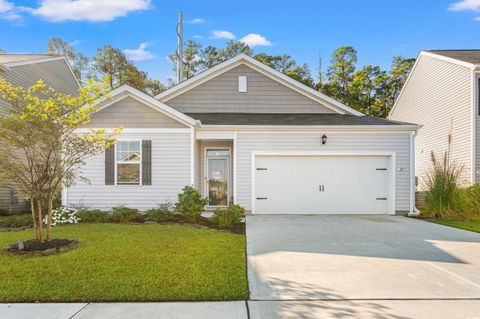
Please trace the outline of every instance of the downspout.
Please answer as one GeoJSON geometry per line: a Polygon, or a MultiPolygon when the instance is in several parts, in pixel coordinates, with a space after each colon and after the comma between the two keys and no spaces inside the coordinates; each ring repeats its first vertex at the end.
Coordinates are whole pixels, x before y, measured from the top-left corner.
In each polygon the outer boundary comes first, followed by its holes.
{"type": "Polygon", "coordinates": [[[409,210],[408,216],[418,216],[420,215],[420,211],[416,208],[416,194],[415,189],[416,191],[415,164],[415,139],[418,133],[418,130],[414,130],[416,131],[411,132],[410,137],[410,212],[409,210]]]}

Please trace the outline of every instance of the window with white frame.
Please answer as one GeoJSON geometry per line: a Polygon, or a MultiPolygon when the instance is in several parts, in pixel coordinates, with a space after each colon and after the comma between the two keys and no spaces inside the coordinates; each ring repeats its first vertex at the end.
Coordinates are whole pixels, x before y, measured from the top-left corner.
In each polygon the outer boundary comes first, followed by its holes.
{"type": "Polygon", "coordinates": [[[118,140],[116,147],[116,181],[117,185],[141,185],[141,165],[142,161],[141,146],[141,140],[118,140]]]}

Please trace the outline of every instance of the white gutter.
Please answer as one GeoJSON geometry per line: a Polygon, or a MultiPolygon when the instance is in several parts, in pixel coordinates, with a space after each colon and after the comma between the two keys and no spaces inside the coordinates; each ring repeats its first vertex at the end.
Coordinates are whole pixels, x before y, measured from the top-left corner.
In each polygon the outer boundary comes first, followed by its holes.
{"type": "Polygon", "coordinates": [[[201,130],[225,130],[248,131],[254,130],[257,131],[274,131],[297,130],[295,131],[303,130],[307,131],[318,130],[327,130],[334,131],[332,130],[355,131],[416,131],[422,127],[421,125],[202,125],[198,128],[201,130]]]}

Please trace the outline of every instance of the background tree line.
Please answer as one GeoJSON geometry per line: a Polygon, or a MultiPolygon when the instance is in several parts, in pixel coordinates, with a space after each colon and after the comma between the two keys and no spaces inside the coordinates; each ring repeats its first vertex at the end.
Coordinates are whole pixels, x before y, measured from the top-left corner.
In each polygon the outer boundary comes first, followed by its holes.
{"type": "MultiPolygon", "coordinates": [[[[308,64],[298,64],[289,54],[273,55],[262,53],[256,53],[247,45],[241,42],[230,41],[223,47],[208,46],[204,47],[198,42],[189,39],[184,45],[183,70],[184,79],[187,79],[202,71],[243,53],[306,85],[319,91],[365,114],[383,118],[387,116],[397,97],[415,61],[414,58],[393,57],[390,69],[382,70],[379,66],[369,65],[357,67],[358,57],[357,51],[353,47],[343,46],[334,51],[324,72],[322,65],[322,59],[319,58],[317,75],[315,80],[308,64]]],[[[110,87],[113,89],[126,83],[150,95],[158,94],[174,84],[172,80],[165,84],[149,77],[147,72],[142,71],[131,61],[127,58],[123,51],[108,45],[98,48],[96,54],[90,59],[60,38],[53,38],[48,42],[47,53],[64,55],[69,61],[76,76],[82,84],[89,78],[99,78],[104,75],[108,75],[110,79],[110,87]]],[[[168,56],[176,73],[177,57],[174,53],[168,56]]]]}

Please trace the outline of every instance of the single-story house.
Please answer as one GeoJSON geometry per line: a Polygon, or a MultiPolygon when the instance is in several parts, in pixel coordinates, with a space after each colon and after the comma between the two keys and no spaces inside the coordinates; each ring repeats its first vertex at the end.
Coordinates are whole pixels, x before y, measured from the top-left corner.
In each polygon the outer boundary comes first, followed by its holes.
{"type": "Polygon", "coordinates": [[[108,210],[115,206],[123,205],[145,210],[167,201],[175,202],[178,194],[185,185],[192,185],[210,200],[207,210],[235,203],[244,207],[253,214],[399,214],[414,213],[414,139],[419,126],[367,116],[278,72],[248,56],[240,55],[178,84],[153,98],[129,86],[123,86],[113,91],[110,99],[104,102],[85,129],[125,127],[117,144],[102,154],[88,158],[82,173],[90,182],[79,181],[63,191],[63,204],[108,210]]]}

